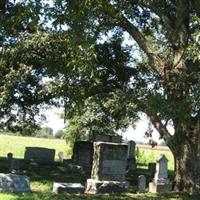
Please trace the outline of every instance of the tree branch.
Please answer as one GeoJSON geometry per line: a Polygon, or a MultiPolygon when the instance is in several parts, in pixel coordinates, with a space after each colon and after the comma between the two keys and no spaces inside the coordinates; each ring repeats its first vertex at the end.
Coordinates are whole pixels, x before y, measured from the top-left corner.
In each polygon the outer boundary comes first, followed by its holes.
{"type": "Polygon", "coordinates": [[[161,120],[157,114],[150,111],[146,105],[141,103],[141,101],[137,101],[137,105],[138,105],[140,110],[145,113],[146,113],[154,127],[159,133],[160,134],[160,138],[162,138],[166,141],[171,141],[171,140],[173,137],[169,132],[166,127],[166,125],[163,125],[162,121],[161,120]]]}
{"type": "Polygon", "coordinates": [[[156,129],[159,133],[160,134],[160,138],[164,138],[167,141],[169,141],[172,137],[168,131],[165,125],[164,126],[160,119],[157,115],[152,113],[148,111],[146,111],[146,113],[150,119],[151,121],[151,122],[156,129]]]}
{"type": "Polygon", "coordinates": [[[143,6],[150,9],[152,11],[157,15],[158,15],[163,23],[163,24],[166,28],[170,36],[171,35],[174,33],[174,30],[172,26],[172,22],[168,16],[157,6],[153,4],[149,1],[146,2],[142,0],[139,0],[139,3],[143,6]]]}
{"type": "Polygon", "coordinates": [[[1,0],[0,3],[0,13],[5,13],[6,10],[6,6],[7,0],[1,0]]]}
{"type": "Polygon", "coordinates": [[[151,47],[149,42],[148,41],[140,31],[123,15],[120,15],[118,23],[118,25],[127,31],[133,38],[138,44],[143,51],[145,52],[149,59],[151,63],[151,64],[160,76],[163,76],[164,68],[164,64],[163,62],[155,50],[151,47]]]}
{"type": "Polygon", "coordinates": [[[196,12],[198,17],[200,17],[200,1],[198,0],[191,0],[193,7],[196,12]]]}

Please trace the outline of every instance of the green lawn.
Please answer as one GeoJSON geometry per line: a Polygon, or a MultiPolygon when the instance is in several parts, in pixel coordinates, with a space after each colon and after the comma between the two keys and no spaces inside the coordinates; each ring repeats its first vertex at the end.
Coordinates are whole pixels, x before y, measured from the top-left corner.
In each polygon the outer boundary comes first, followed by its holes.
{"type": "MultiPolygon", "coordinates": [[[[117,194],[93,195],[84,195],[86,194],[78,195],[72,195],[65,193],[57,195],[52,192],[53,182],[79,182],[85,185],[86,179],[90,177],[85,174],[72,171],[66,167],[61,164],[57,164],[50,166],[38,166],[33,164],[28,166],[26,175],[30,177],[31,182],[31,186],[32,192],[30,193],[16,194],[0,193],[0,200],[91,200],[89,199],[98,200],[139,200],[139,199],[143,200],[147,199],[158,200],[167,200],[165,199],[174,200],[199,200],[200,196],[190,196],[186,194],[179,194],[175,193],[165,194],[157,194],[145,193],[141,194],[136,192],[137,178],[139,174],[147,174],[145,169],[140,169],[134,174],[128,176],[127,178],[130,183],[131,187],[131,191],[128,193],[117,194]]],[[[8,168],[5,157],[0,159],[1,172],[8,173],[8,168]]]]}
{"type": "MultiPolygon", "coordinates": [[[[31,137],[13,136],[0,134],[0,157],[6,157],[7,153],[12,152],[16,158],[23,158],[24,154],[25,147],[28,146],[43,147],[56,149],[56,156],[59,151],[64,152],[65,156],[65,157],[69,157],[70,155],[71,150],[68,145],[67,145],[65,140],[57,139],[48,139],[31,137]]],[[[139,150],[138,162],[144,165],[146,168],[149,162],[155,162],[158,158],[160,154],[164,153],[167,157],[169,159],[169,163],[168,164],[169,170],[173,170],[174,162],[172,153],[167,149],[158,147],[151,149],[153,148],[146,147],[146,145],[138,145],[136,146],[140,149],[139,150]]]]}
{"type": "Polygon", "coordinates": [[[159,155],[164,154],[167,158],[169,160],[168,163],[168,169],[172,171],[174,170],[174,159],[172,154],[170,150],[166,147],[158,146],[154,148],[149,147],[151,146],[145,145],[136,145],[136,154],[137,162],[143,164],[144,168],[146,168],[150,162],[156,162],[156,160],[161,156],[159,155]]]}
{"type": "MultiPolygon", "coordinates": [[[[151,149],[148,147],[139,145],[139,152],[137,156],[138,160],[137,161],[141,164],[142,168],[138,169],[135,173],[127,176],[127,180],[130,182],[131,188],[129,193],[106,195],[79,195],[61,194],[57,195],[52,193],[53,182],[79,182],[85,185],[86,179],[90,177],[85,174],[81,174],[72,171],[65,166],[59,163],[52,166],[45,166],[29,165],[26,171],[27,171],[26,175],[30,177],[32,193],[15,194],[0,193],[0,200],[82,200],[88,200],[92,199],[101,200],[135,200],[139,199],[144,200],[144,199],[177,200],[199,200],[200,197],[194,196],[190,196],[186,194],[178,194],[174,193],[166,194],[154,194],[146,193],[142,194],[136,193],[137,179],[138,175],[144,174],[147,178],[147,181],[149,181],[151,177],[149,178],[146,170],[148,162],[155,162],[160,154],[164,153],[169,160],[169,169],[172,170],[173,168],[173,157],[171,153],[168,149],[159,148],[151,149]]],[[[8,164],[5,158],[8,152],[14,152],[14,157],[23,158],[25,146],[37,146],[50,148],[54,148],[57,152],[61,151],[65,152],[65,157],[69,156],[70,149],[66,144],[64,140],[46,139],[27,137],[0,135],[0,165],[1,173],[8,173],[8,164]]],[[[170,178],[172,179],[174,174],[170,172],[170,178]]]]}
{"type": "Polygon", "coordinates": [[[56,149],[56,156],[58,152],[64,152],[66,158],[69,154],[70,150],[65,141],[66,140],[56,139],[48,139],[29,137],[14,136],[4,135],[0,134],[0,156],[2,157],[6,157],[7,155],[7,153],[11,152],[13,153],[15,158],[23,158],[26,145],[27,146],[43,147],[56,149]]]}

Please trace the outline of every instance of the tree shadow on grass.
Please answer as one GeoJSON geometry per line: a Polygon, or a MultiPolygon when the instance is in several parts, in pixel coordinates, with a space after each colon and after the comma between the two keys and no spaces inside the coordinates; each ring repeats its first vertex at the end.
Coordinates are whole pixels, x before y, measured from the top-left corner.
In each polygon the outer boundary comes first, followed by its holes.
{"type": "Polygon", "coordinates": [[[65,200],[144,200],[148,199],[155,200],[176,200],[174,199],[181,200],[199,200],[200,196],[191,196],[187,194],[179,194],[175,193],[163,194],[152,194],[148,193],[140,194],[127,193],[117,194],[91,195],[87,195],[83,194],[79,195],[74,195],[65,193],[59,194],[54,194],[51,192],[36,192],[32,193],[27,193],[19,195],[14,195],[14,199],[17,200],[65,200]]]}
{"type": "Polygon", "coordinates": [[[67,167],[62,165],[63,164],[56,163],[51,165],[46,166],[42,165],[29,165],[29,167],[27,170],[27,175],[31,177],[31,181],[44,181],[63,182],[76,182],[85,183],[87,178],[89,178],[89,175],[71,170],[67,167]]]}
{"type": "MultiPolygon", "coordinates": [[[[51,191],[53,182],[81,182],[84,186],[86,179],[90,177],[89,175],[71,170],[65,166],[59,163],[54,164],[45,166],[39,165],[32,163],[27,166],[26,171],[26,175],[30,177],[31,181],[34,185],[33,192],[29,193],[17,194],[9,194],[12,200],[139,200],[137,199],[143,200],[147,199],[158,200],[164,200],[168,199],[175,200],[173,199],[182,200],[199,200],[200,196],[191,196],[187,194],[179,194],[175,193],[163,194],[156,194],[146,193],[140,194],[136,193],[137,181],[138,175],[142,174],[146,176],[148,181],[152,179],[149,175],[146,169],[138,169],[133,173],[127,175],[127,179],[132,186],[136,187],[131,191],[132,193],[113,194],[101,195],[84,195],[86,194],[78,195],[74,195],[65,193],[61,194],[53,194],[51,191]]],[[[1,172],[7,173],[8,167],[5,157],[4,159],[0,158],[1,172]]],[[[173,171],[170,174],[171,178],[173,175],[173,171]]]]}

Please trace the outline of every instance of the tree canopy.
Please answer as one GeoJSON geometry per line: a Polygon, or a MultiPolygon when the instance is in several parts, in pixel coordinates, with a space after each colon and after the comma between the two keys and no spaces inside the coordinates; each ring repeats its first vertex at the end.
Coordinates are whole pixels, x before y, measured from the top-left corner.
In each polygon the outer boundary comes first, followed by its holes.
{"type": "Polygon", "coordinates": [[[198,152],[200,147],[199,120],[200,112],[200,72],[199,41],[200,33],[199,29],[200,11],[199,0],[126,0],[122,1],[114,0],[86,0],[68,1],[56,0],[48,2],[40,0],[28,0],[26,1],[2,1],[0,6],[1,36],[0,67],[1,76],[0,89],[0,114],[2,126],[18,129],[30,126],[37,126],[36,117],[42,105],[53,105],[65,107],[64,117],[69,120],[70,124],[69,132],[81,137],[83,133],[91,134],[105,131],[111,134],[119,129],[124,128],[136,121],[138,112],[145,112],[153,125],[170,148],[175,158],[176,182],[176,189],[193,193],[199,193],[200,181],[200,157],[198,152]],[[170,135],[167,126],[171,124],[176,132],[170,135]]]}

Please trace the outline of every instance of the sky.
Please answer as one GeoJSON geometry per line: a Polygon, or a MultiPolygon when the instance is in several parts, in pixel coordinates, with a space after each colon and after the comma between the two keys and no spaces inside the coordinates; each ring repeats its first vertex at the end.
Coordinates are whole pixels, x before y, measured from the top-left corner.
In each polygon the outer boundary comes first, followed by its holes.
{"type": "MultiPolygon", "coordinates": [[[[148,143],[148,139],[145,138],[144,135],[148,128],[148,120],[145,114],[140,114],[140,118],[141,118],[136,124],[135,128],[129,127],[126,132],[125,131],[122,135],[122,137],[127,140],[132,140],[138,142],[148,143]]],[[[49,127],[53,129],[54,133],[55,133],[59,130],[64,128],[64,120],[60,118],[60,115],[63,109],[53,108],[46,111],[45,110],[46,119],[47,117],[47,122],[43,124],[43,127],[49,127]]],[[[157,131],[153,128],[153,138],[155,141],[159,143],[163,141],[159,140],[159,135],[157,131]]],[[[172,127],[168,128],[172,131],[172,127]]]]}

